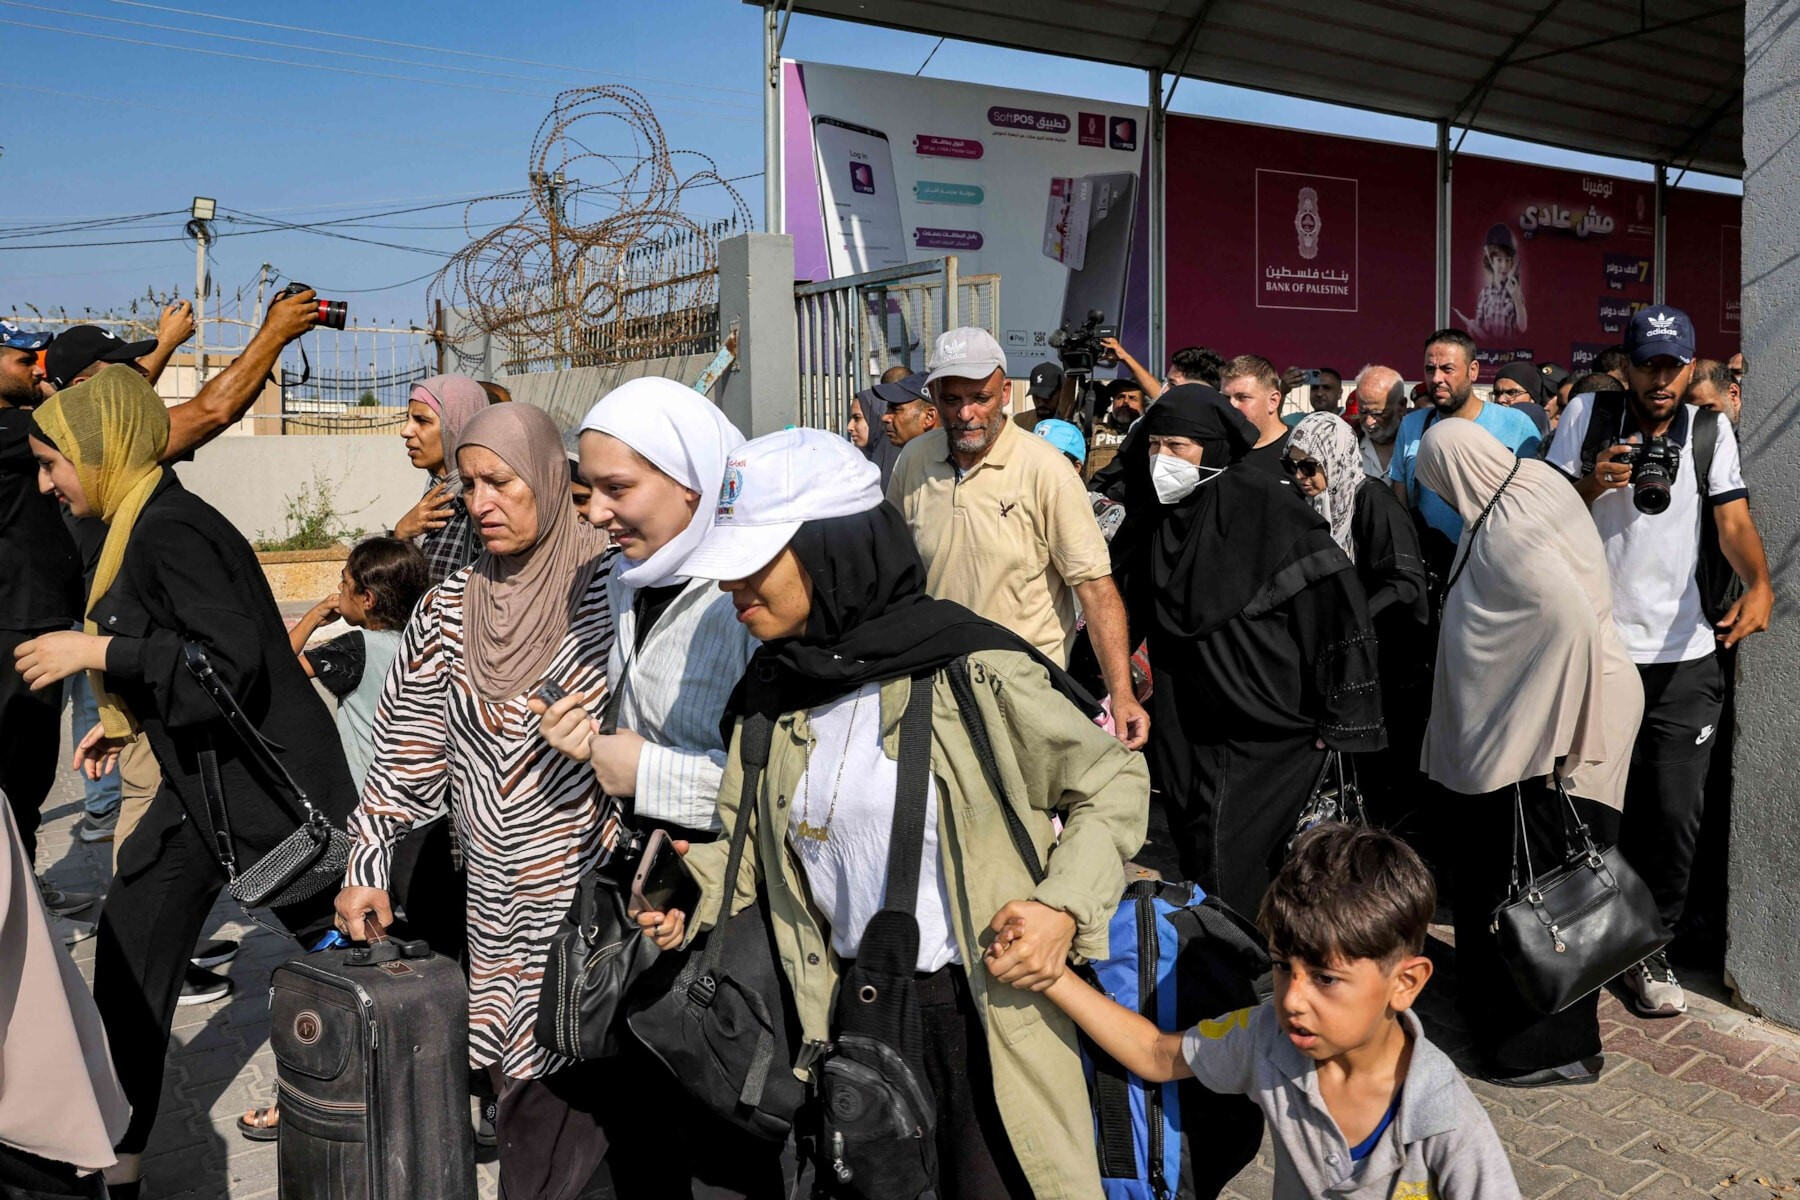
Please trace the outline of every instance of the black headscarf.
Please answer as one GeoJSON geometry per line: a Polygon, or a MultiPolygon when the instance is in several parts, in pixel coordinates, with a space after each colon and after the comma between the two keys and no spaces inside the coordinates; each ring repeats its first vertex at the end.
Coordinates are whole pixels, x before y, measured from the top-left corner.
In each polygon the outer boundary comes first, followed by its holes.
{"type": "Polygon", "coordinates": [[[1202,467],[1227,463],[1227,469],[1172,505],[1162,504],[1154,494],[1147,451],[1126,468],[1130,494],[1148,498],[1127,503],[1127,525],[1115,540],[1115,573],[1121,577],[1135,635],[1157,630],[1183,637],[1204,637],[1240,614],[1274,608],[1318,578],[1352,566],[1330,535],[1328,524],[1289,488],[1263,472],[1231,468],[1257,440],[1256,429],[1215,390],[1206,385],[1186,384],[1168,391],[1146,414],[1140,427],[1144,437],[1181,435],[1203,446],[1202,467]]]}
{"type": "Polygon", "coordinates": [[[924,590],[925,568],[902,516],[886,501],[859,514],[804,522],[789,543],[813,583],[812,608],[803,634],[763,644],[754,654],[725,711],[726,739],[734,717],[748,710],[751,692],[770,716],[815,707],[869,684],[936,671],[962,655],[985,650],[1008,650],[1029,653],[1045,667],[1058,690],[1091,715],[1100,708],[1077,682],[1015,633],[955,603],[930,597],[924,590]]]}
{"type": "Polygon", "coordinates": [[[1545,380],[1541,372],[1534,364],[1527,362],[1512,362],[1501,368],[1494,379],[1496,383],[1502,380],[1508,380],[1517,384],[1526,391],[1530,402],[1541,405],[1544,399],[1545,380]]]}

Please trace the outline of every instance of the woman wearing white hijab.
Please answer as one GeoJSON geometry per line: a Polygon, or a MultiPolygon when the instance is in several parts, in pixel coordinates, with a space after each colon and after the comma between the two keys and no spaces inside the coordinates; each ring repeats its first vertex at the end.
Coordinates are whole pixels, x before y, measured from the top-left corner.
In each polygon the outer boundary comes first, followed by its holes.
{"type": "MultiPolygon", "coordinates": [[[[585,513],[588,523],[606,532],[621,552],[608,583],[616,634],[606,668],[617,731],[603,734],[578,695],[547,709],[540,727],[551,746],[592,767],[603,791],[629,802],[638,832],[662,828],[681,841],[706,842],[718,836],[717,799],[728,750],[719,731],[726,702],[758,643],[738,620],[731,598],[708,579],[690,579],[682,568],[710,531],[728,456],[746,439],[707,398],[671,379],[645,378],[628,382],[604,396],[581,422],[579,473],[592,492],[585,513]]],[[[661,1064],[633,1042],[614,1061],[621,1091],[631,1095],[607,1120],[608,1164],[620,1195],[666,1194],[672,1171],[708,1188],[706,1195],[756,1197],[781,1195],[780,1147],[746,1135],[700,1109],[661,1064]],[[709,1148],[674,1165],[661,1138],[666,1128],[681,1129],[683,1144],[709,1148]]]]}
{"type": "Polygon", "coordinates": [[[1578,812],[1600,845],[1616,841],[1626,773],[1643,705],[1642,684],[1613,626],[1611,588],[1597,531],[1577,494],[1553,468],[1536,460],[1521,460],[1473,422],[1436,423],[1421,442],[1418,481],[1451,503],[1466,524],[1443,610],[1433,702],[1421,765],[1433,781],[1467,799],[1456,799],[1451,863],[1459,997],[1491,1081],[1509,1086],[1532,1087],[1593,1082],[1601,1065],[1596,994],[1553,1016],[1539,1018],[1514,987],[1490,927],[1491,911],[1505,898],[1512,856],[1514,787],[1523,790],[1527,834],[1534,863],[1561,861],[1564,811],[1547,778],[1560,771],[1578,812]]]}

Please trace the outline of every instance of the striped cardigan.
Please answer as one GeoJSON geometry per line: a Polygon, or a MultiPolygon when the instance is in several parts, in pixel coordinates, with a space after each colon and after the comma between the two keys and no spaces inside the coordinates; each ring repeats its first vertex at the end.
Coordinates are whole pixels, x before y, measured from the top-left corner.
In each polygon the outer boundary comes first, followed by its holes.
{"type": "Polygon", "coordinates": [[[695,830],[720,830],[716,811],[719,783],[728,753],[719,731],[725,704],[758,643],[737,620],[733,603],[712,580],[691,580],[664,612],[638,648],[634,602],[638,590],[613,577],[607,583],[617,628],[606,675],[620,685],[618,728],[635,732],[646,740],[637,771],[634,813],[695,830]]]}
{"type": "MultiPolygon", "coordinates": [[[[557,752],[538,736],[538,719],[521,695],[496,704],[482,697],[471,682],[463,648],[464,600],[470,571],[465,567],[425,596],[408,625],[377,706],[373,760],[350,830],[356,842],[347,873],[348,884],[386,889],[392,847],[413,823],[429,819],[449,807],[467,865],[470,974],[470,1060],[473,1067],[497,1063],[508,1078],[541,1078],[571,1063],[537,1045],[533,1033],[549,938],[570,904],[577,881],[599,856],[598,785],[592,769],[557,752]]],[[[601,694],[613,638],[607,563],[597,573],[545,675],[572,693],[601,694]]]]}

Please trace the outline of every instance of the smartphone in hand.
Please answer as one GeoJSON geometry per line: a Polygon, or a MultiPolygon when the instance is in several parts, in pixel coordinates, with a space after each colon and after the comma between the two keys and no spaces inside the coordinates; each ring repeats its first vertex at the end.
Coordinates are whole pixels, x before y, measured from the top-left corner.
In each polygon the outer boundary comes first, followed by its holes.
{"type": "Polygon", "coordinates": [[[686,869],[681,856],[666,830],[656,829],[649,835],[631,885],[628,913],[634,917],[643,912],[665,912],[676,909],[691,914],[699,899],[699,886],[686,869]]]}

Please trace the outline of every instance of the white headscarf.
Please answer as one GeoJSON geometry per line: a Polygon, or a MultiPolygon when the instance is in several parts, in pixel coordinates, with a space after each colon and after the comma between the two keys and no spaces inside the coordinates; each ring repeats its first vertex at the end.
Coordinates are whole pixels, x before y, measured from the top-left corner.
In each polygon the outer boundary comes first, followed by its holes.
{"type": "Polygon", "coordinates": [[[1470,420],[1442,420],[1425,433],[1417,462],[1418,480],[1451,504],[1466,522],[1457,561],[1467,560],[1445,599],[1431,712],[1421,765],[1430,778],[1461,794],[1483,794],[1560,769],[1570,792],[1619,808],[1644,702],[1640,678],[1613,625],[1611,582],[1596,526],[1573,488],[1552,466],[1536,460],[1517,460],[1503,444],[1470,420]],[[1479,532],[1474,525],[1504,486],[1479,532]]]}
{"type": "Polygon", "coordinates": [[[1328,521],[1333,539],[1355,563],[1353,520],[1356,494],[1364,479],[1359,447],[1349,424],[1334,413],[1312,413],[1303,418],[1293,429],[1288,438],[1287,448],[1297,448],[1320,464],[1326,474],[1326,487],[1320,494],[1307,498],[1313,508],[1328,521]]]}
{"type": "Polygon", "coordinates": [[[729,453],[745,442],[744,436],[708,398],[673,379],[649,376],[624,383],[597,402],[582,421],[580,431],[598,431],[618,439],[682,486],[701,494],[698,505],[686,528],[642,562],[623,555],[614,573],[620,581],[634,588],[661,587],[687,578],[681,568],[709,533],[729,453]]]}

